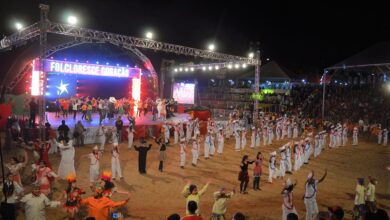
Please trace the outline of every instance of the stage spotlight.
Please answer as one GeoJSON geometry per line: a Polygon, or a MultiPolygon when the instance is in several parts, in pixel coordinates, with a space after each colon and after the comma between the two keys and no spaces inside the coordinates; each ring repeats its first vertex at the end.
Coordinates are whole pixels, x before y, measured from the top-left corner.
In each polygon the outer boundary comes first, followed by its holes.
{"type": "Polygon", "coordinates": [[[215,67],[216,70],[219,70],[219,66],[217,64],[215,67]]]}
{"type": "Polygon", "coordinates": [[[228,64],[227,67],[228,69],[232,69],[232,64],[228,64]]]}
{"type": "Polygon", "coordinates": [[[266,57],[266,61],[269,61],[271,59],[267,58],[266,57]]]}
{"type": "Polygon", "coordinates": [[[194,67],[191,67],[190,70],[193,71],[194,71],[194,67]]]}
{"type": "Polygon", "coordinates": [[[183,69],[186,71],[184,72],[188,72],[188,68],[183,69]]]}
{"type": "Polygon", "coordinates": [[[208,69],[211,70],[214,68],[211,66],[209,66],[208,69]]]}
{"type": "Polygon", "coordinates": [[[254,53],[252,52],[250,53],[249,53],[248,57],[252,59],[253,57],[254,59],[254,53]]]}
{"type": "Polygon", "coordinates": [[[146,35],[147,40],[148,39],[152,39],[153,37],[153,33],[151,32],[147,32],[146,35]]]}
{"type": "Polygon", "coordinates": [[[179,71],[182,72],[183,70],[183,68],[179,68],[179,71]]]}
{"type": "Polygon", "coordinates": [[[15,23],[15,26],[17,30],[21,30],[23,27],[24,26],[20,23],[19,22],[15,23]]]}
{"type": "Polygon", "coordinates": [[[73,16],[74,15],[70,15],[69,17],[68,15],[67,22],[71,25],[75,25],[79,22],[78,21],[77,17],[73,16]]]}
{"type": "Polygon", "coordinates": [[[178,69],[176,68],[175,67],[174,72],[178,72],[178,69]]]}
{"type": "Polygon", "coordinates": [[[235,66],[235,69],[237,69],[241,66],[239,64],[235,64],[234,68],[235,66]]]}
{"type": "Polygon", "coordinates": [[[246,68],[248,66],[246,64],[242,64],[242,68],[246,68]]]}
{"type": "Polygon", "coordinates": [[[208,48],[210,51],[214,51],[215,49],[215,45],[214,44],[210,44],[208,47],[208,48]]]}
{"type": "Polygon", "coordinates": [[[202,68],[203,71],[206,71],[206,67],[204,65],[202,68]]]}

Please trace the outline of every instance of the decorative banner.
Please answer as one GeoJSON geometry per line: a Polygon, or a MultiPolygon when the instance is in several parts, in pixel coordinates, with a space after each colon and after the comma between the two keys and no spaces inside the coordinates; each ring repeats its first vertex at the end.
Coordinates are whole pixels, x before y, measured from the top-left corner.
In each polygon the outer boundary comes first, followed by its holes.
{"type": "Polygon", "coordinates": [[[118,77],[123,77],[127,78],[136,76],[137,78],[141,72],[141,68],[134,68],[115,66],[102,65],[83,63],[73,62],[54,60],[49,60],[45,59],[44,62],[44,72],[51,72],[68,74],[91,75],[97,76],[118,77]]]}

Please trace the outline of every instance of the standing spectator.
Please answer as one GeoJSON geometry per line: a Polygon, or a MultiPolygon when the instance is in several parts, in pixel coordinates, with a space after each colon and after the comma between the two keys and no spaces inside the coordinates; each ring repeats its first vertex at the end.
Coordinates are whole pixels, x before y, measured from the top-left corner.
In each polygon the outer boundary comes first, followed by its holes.
{"type": "Polygon", "coordinates": [[[140,147],[134,146],[135,150],[139,152],[138,164],[139,168],[139,173],[142,174],[146,174],[146,165],[147,153],[151,148],[152,145],[150,143],[148,147],[146,147],[146,142],[143,137],[141,140],[141,145],[140,147]]]}
{"type": "Polygon", "coordinates": [[[118,117],[115,123],[117,134],[116,134],[118,139],[118,143],[121,143],[122,137],[123,119],[122,121],[121,116],[118,116],[118,117]]]}
{"type": "Polygon", "coordinates": [[[212,210],[212,220],[219,220],[226,219],[225,214],[227,210],[227,200],[228,200],[234,195],[235,191],[233,188],[232,192],[226,192],[225,188],[221,188],[219,191],[215,192],[214,193],[214,202],[212,210]]]}
{"type": "Polygon", "coordinates": [[[46,213],[45,208],[48,207],[54,208],[60,205],[60,201],[50,201],[45,195],[41,193],[40,188],[39,186],[34,186],[32,193],[28,194],[21,199],[20,201],[25,204],[25,214],[26,212],[25,219],[28,220],[45,220],[46,218],[46,213]]]}
{"type": "Polygon", "coordinates": [[[358,178],[357,181],[357,185],[355,191],[356,195],[355,193],[354,208],[354,219],[359,220],[365,217],[365,192],[366,190],[364,186],[364,178],[358,178]]]}
{"type": "Polygon", "coordinates": [[[17,196],[22,194],[23,190],[22,186],[17,183],[17,182],[13,180],[13,175],[10,173],[8,173],[4,183],[3,182],[0,186],[0,190],[3,194],[3,196],[1,202],[1,210],[0,212],[3,219],[12,220],[16,220],[16,210],[17,196]]]}
{"type": "Polygon", "coordinates": [[[189,201],[187,205],[187,210],[188,212],[186,216],[181,219],[184,220],[203,220],[203,218],[199,216],[198,215],[196,212],[198,210],[198,206],[196,202],[194,201],[189,201]]]}
{"type": "Polygon", "coordinates": [[[68,135],[70,130],[68,126],[65,124],[65,120],[62,120],[62,124],[59,126],[57,130],[58,130],[59,136],[59,141],[64,140],[66,141],[69,140],[69,136],[68,135]]]}
{"type": "Polygon", "coordinates": [[[84,133],[86,130],[84,126],[83,125],[80,120],[76,123],[74,130],[74,134],[73,135],[75,139],[75,146],[84,146],[84,133]]]}
{"type": "Polygon", "coordinates": [[[73,115],[73,119],[76,120],[76,117],[78,108],[78,104],[76,100],[74,100],[72,104],[73,115]]]}
{"type": "Polygon", "coordinates": [[[29,104],[30,110],[30,117],[29,121],[30,127],[35,127],[36,117],[36,115],[38,111],[38,105],[35,101],[35,98],[31,98],[31,100],[29,104]]]}

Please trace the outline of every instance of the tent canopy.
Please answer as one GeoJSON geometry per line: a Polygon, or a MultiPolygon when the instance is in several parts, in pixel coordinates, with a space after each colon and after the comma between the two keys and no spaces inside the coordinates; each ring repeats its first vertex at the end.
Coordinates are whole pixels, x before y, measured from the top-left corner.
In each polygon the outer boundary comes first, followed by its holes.
{"type": "Polygon", "coordinates": [[[326,70],[331,70],[357,68],[377,67],[380,66],[390,66],[390,43],[385,42],[381,42],[370,47],[344,60],[330,67],[327,67],[326,70]]]}

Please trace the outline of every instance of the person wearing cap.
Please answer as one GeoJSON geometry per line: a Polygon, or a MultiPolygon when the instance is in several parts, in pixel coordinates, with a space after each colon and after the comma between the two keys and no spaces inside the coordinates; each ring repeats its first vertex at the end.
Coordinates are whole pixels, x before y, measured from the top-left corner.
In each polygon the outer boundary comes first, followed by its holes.
{"type": "Polygon", "coordinates": [[[76,173],[74,163],[75,150],[73,146],[73,141],[71,140],[68,142],[63,144],[61,143],[57,143],[57,145],[61,152],[61,159],[58,170],[58,174],[59,178],[65,180],[68,174],[72,173],[76,173]]]}
{"type": "Polygon", "coordinates": [[[112,179],[115,180],[117,176],[118,177],[121,179],[123,178],[122,173],[119,157],[120,153],[119,152],[118,143],[114,143],[113,146],[111,153],[112,154],[111,161],[112,179]]]}
{"type": "Polygon", "coordinates": [[[287,215],[291,213],[293,213],[297,214],[297,212],[294,206],[293,201],[293,190],[297,184],[298,183],[293,184],[291,180],[288,178],[285,183],[284,186],[284,187],[281,193],[283,197],[282,212],[282,220],[287,220],[287,215]]]}
{"type": "Polygon", "coordinates": [[[208,132],[205,137],[204,144],[204,155],[205,159],[208,159],[210,154],[211,142],[211,136],[210,132],[208,132]]]}
{"type": "Polygon", "coordinates": [[[253,148],[255,147],[256,141],[256,129],[253,125],[251,128],[251,141],[250,148],[254,149],[253,148]]]}
{"type": "Polygon", "coordinates": [[[276,124],[276,139],[277,141],[280,140],[281,132],[281,125],[279,120],[276,124]]]}
{"type": "Polygon", "coordinates": [[[264,125],[263,128],[262,133],[263,131],[263,146],[266,146],[268,143],[268,138],[269,138],[268,134],[268,130],[267,125],[264,125]]]}
{"type": "Polygon", "coordinates": [[[306,220],[313,220],[317,219],[319,212],[316,200],[316,197],[318,188],[318,184],[320,183],[326,178],[327,174],[327,170],[326,170],[324,175],[318,180],[314,179],[314,171],[311,171],[308,175],[307,180],[305,184],[304,202],[306,210],[306,220]]]}
{"type": "Polygon", "coordinates": [[[273,131],[273,127],[272,123],[270,123],[267,130],[268,134],[268,145],[272,145],[272,143],[274,135],[273,131]]]}
{"type": "Polygon", "coordinates": [[[291,146],[290,148],[291,143],[290,142],[285,145],[286,149],[286,173],[291,174],[292,172],[292,168],[291,153],[291,146]]]}
{"type": "MultiPolygon", "coordinates": [[[[198,191],[198,189],[196,185],[192,184],[193,183],[189,180],[186,185],[183,189],[182,194],[186,200],[186,214],[189,215],[190,213],[189,209],[188,208],[188,204],[191,200],[192,201],[196,202],[197,206],[198,207],[200,207],[200,204],[199,206],[201,196],[206,192],[208,187],[210,183],[210,181],[209,181],[204,185],[202,189],[198,191]]],[[[194,214],[198,215],[199,217],[200,213],[200,210],[197,208],[194,214]]]]}
{"type": "Polygon", "coordinates": [[[184,137],[180,139],[180,168],[182,168],[183,169],[185,165],[186,159],[186,140],[184,137]]]}
{"type": "Polygon", "coordinates": [[[358,144],[358,128],[355,126],[353,130],[353,137],[352,146],[357,146],[358,144]]]}
{"type": "Polygon", "coordinates": [[[386,127],[383,131],[383,146],[387,146],[388,140],[388,131],[386,127]]]}
{"type": "Polygon", "coordinates": [[[298,171],[299,170],[301,165],[300,164],[300,149],[299,142],[295,142],[293,146],[294,160],[294,171],[298,171]]]}
{"type": "Polygon", "coordinates": [[[354,208],[354,216],[356,220],[358,220],[364,217],[365,215],[365,194],[366,190],[364,186],[364,178],[358,178],[357,181],[357,185],[355,191],[354,208]]]}
{"type": "MultiPolygon", "coordinates": [[[[188,140],[192,137],[193,129],[193,124],[194,126],[193,120],[189,119],[189,120],[186,124],[186,139],[188,140]]],[[[209,128],[209,122],[207,128],[208,130],[209,128]]]]}
{"type": "Polygon", "coordinates": [[[180,130],[179,126],[180,122],[178,123],[173,125],[174,133],[174,143],[175,145],[178,144],[179,138],[179,128],[180,130]]]}
{"type": "Polygon", "coordinates": [[[212,126],[210,130],[210,149],[209,154],[210,152],[210,156],[214,156],[215,152],[215,135],[214,137],[215,131],[215,127],[212,122],[212,126]]]}
{"type": "Polygon", "coordinates": [[[94,187],[95,192],[94,196],[89,197],[81,200],[81,204],[87,206],[88,208],[88,216],[93,217],[97,220],[105,220],[109,219],[109,213],[110,209],[121,206],[125,205],[130,199],[130,193],[126,193],[128,194],[128,198],[126,200],[115,202],[117,201],[114,201],[108,197],[103,195],[104,186],[98,185],[94,187]]]}
{"type": "Polygon", "coordinates": [[[167,157],[166,152],[166,147],[165,142],[164,144],[161,137],[159,138],[154,138],[156,143],[159,145],[159,155],[158,153],[159,166],[158,168],[160,172],[163,172],[164,162],[165,161],[167,157]]]}
{"type": "Polygon", "coordinates": [[[83,157],[87,157],[90,161],[90,167],[89,171],[90,177],[90,183],[92,184],[98,180],[99,179],[100,167],[100,161],[102,154],[99,150],[97,145],[95,145],[92,150],[92,152],[88,154],[83,156],[83,157]]]}
{"type": "Polygon", "coordinates": [[[150,143],[148,147],[146,147],[146,142],[144,138],[141,138],[140,147],[134,146],[135,150],[139,152],[138,163],[138,169],[140,174],[146,174],[146,164],[147,154],[150,149],[151,149],[152,145],[150,143]]]}
{"type": "Polygon", "coordinates": [[[167,145],[169,144],[170,132],[170,127],[167,122],[164,122],[163,126],[161,127],[163,128],[164,140],[165,144],[167,145]]]}
{"type": "Polygon", "coordinates": [[[309,163],[310,155],[311,152],[310,139],[308,138],[305,139],[304,150],[304,164],[308,164],[309,163]]]}
{"type": "Polygon", "coordinates": [[[133,144],[135,131],[134,132],[134,128],[130,123],[127,129],[128,135],[128,147],[129,151],[131,149],[133,144]]]}
{"type": "Polygon", "coordinates": [[[342,132],[342,146],[346,146],[346,145],[348,141],[348,129],[346,124],[344,124],[342,132]]]}
{"type": "Polygon", "coordinates": [[[298,124],[294,122],[293,127],[293,139],[298,138],[298,124]]]}
{"type": "Polygon", "coordinates": [[[370,212],[375,213],[376,211],[376,188],[377,180],[375,179],[370,176],[368,177],[369,181],[367,188],[366,197],[366,202],[368,209],[370,212]]]}
{"type": "Polygon", "coordinates": [[[235,138],[235,151],[240,151],[240,130],[237,125],[234,129],[233,133],[235,138]]]}
{"type": "Polygon", "coordinates": [[[223,153],[224,145],[224,132],[222,127],[220,127],[218,132],[217,135],[217,140],[218,146],[217,153],[221,154],[223,153]]]}
{"type": "Polygon", "coordinates": [[[223,187],[218,191],[214,192],[213,196],[214,198],[214,202],[212,210],[212,215],[211,220],[224,220],[226,219],[225,214],[227,210],[227,201],[230,200],[235,193],[235,189],[234,188],[231,192],[227,192],[225,188],[223,187]]]}
{"type": "Polygon", "coordinates": [[[330,148],[334,148],[335,146],[335,132],[334,127],[332,124],[330,131],[330,137],[329,135],[330,141],[329,146],[330,148]]]}
{"type": "Polygon", "coordinates": [[[25,212],[25,220],[45,220],[46,218],[46,207],[54,208],[62,204],[58,201],[52,201],[48,199],[46,195],[42,194],[40,190],[40,186],[33,186],[33,188],[32,192],[24,196],[20,201],[20,202],[24,204],[25,212]]]}
{"type": "Polygon", "coordinates": [[[192,154],[192,166],[197,166],[197,163],[199,155],[199,145],[200,147],[199,141],[200,143],[199,139],[194,136],[193,138],[192,136],[192,146],[191,150],[192,154]]]}

